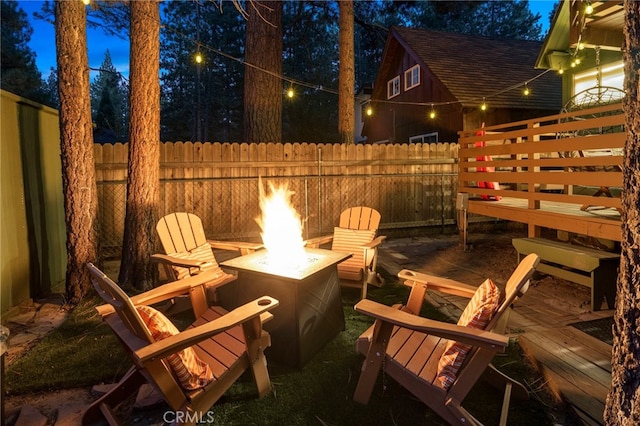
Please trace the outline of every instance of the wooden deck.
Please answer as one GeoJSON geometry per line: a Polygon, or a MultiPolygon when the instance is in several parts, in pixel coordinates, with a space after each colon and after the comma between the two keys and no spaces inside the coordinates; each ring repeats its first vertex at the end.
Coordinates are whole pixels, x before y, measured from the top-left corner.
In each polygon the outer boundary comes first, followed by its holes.
{"type": "MultiPolygon", "coordinates": [[[[611,346],[578,330],[568,324],[613,316],[613,310],[590,311],[590,289],[582,286],[548,276],[540,276],[535,279],[532,286],[525,296],[517,302],[510,318],[509,331],[536,365],[544,376],[548,387],[558,398],[567,402],[586,425],[603,425],[604,405],[611,378],[611,346]]],[[[484,278],[491,277],[499,284],[515,262],[516,254],[504,260],[508,265],[499,270],[473,268],[467,260],[471,257],[491,256],[492,252],[484,247],[502,244],[504,253],[514,235],[470,235],[475,247],[465,253],[457,240],[450,238],[446,241],[427,237],[410,239],[389,240],[381,247],[379,264],[392,274],[403,268],[432,273],[470,283],[481,283],[484,278]],[[459,262],[453,262],[440,254],[455,247],[459,252],[459,262]]],[[[456,317],[468,300],[435,292],[429,292],[430,302],[456,317]]]]}
{"type": "Polygon", "coordinates": [[[585,200],[592,205],[583,211],[579,204],[548,201],[541,201],[539,207],[535,209],[529,209],[527,199],[504,197],[497,201],[487,201],[479,199],[470,199],[468,213],[475,214],[530,224],[529,236],[534,236],[538,231],[532,228],[542,227],[615,241],[621,241],[621,219],[620,214],[616,208],[597,205],[602,201],[600,197],[590,197],[585,200]]]}

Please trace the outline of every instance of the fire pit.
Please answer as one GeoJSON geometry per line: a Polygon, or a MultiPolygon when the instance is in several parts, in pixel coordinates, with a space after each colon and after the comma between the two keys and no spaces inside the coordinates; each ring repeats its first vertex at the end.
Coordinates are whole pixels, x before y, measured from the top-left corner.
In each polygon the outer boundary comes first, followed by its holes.
{"type": "Polygon", "coordinates": [[[223,305],[238,306],[265,294],[280,300],[280,305],[271,311],[275,317],[263,326],[271,334],[272,346],[265,351],[268,358],[285,365],[301,368],[321,349],[340,332],[344,329],[344,316],[342,308],[340,286],[336,265],[352,254],[320,249],[305,249],[301,262],[274,268],[265,249],[249,255],[238,257],[221,263],[221,266],[237,271],[238,279],[233,283],[225,285],[220,293],[223,305]]]}

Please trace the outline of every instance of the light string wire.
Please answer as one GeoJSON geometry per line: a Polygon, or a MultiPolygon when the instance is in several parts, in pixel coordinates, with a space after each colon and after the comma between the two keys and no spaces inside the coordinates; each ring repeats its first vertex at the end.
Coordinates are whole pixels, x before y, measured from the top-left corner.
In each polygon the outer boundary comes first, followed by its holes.
{"type": "MultiPolygon", "coordinates": [[[[184,40],[200,48],[241,64],[252,68],[288,83],[294,85],[328,93],[338,95],[339,93],[337,89],[328,88],[323,85],[310,83],[280,74],[250,63],[241,58],[236,57],[192,38],[180,31],[165,24],[159,19],[158,23],[163,30],[172,32],[184,40]]],[[[356,100],[381,104],[387,104],[417,106],[427,106],[432,107],[479,102],[480,101],[484,102],[488,99],[495,97],[499,95],[525,86],[541,77],[552,70],[547,69],[535,76],[522,82],[517,83],[488,95],[465,99],[452,101],[436,102],[414,102],[371,99],[365,96],[356,95],[356,100]]],[[[147,16],[148,19],[153,20],[153,17],[147,16]]],[[[246,19],[242,12],[241,16],[246,19]]],[[[127,79],[118,72],[125,80],[127,79]]]]}

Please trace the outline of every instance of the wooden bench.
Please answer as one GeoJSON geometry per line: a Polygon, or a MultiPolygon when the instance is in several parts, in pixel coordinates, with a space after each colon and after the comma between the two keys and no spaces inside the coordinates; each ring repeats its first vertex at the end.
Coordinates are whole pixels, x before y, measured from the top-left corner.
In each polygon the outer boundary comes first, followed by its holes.
{"type": "Polygon", "coordinates": [[[541,261],[537,268],[537,271],[583,285],[591,288],[591,309],[595,311],[600,310],[603,300],[605,298],[609,309],[613,309],[615,304],[616,286],[620,258],[620,254],[602,251],[541,238],[514,238],[512,243],[518,253],[518,263],[520,260],[520,256],[535,253],[540,256],[541,261]]]}

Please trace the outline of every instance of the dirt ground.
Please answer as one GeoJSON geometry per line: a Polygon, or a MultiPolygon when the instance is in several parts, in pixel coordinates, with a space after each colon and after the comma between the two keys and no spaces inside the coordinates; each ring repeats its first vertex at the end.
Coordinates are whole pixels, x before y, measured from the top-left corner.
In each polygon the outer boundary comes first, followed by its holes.
{"type": "MultiPolygon", "coordinates": [[[[499,284],[504,284],[517,264],[517,254],[511,244],[512,238],[525,236],[526,232],[521,228],[506,227],[489,233],[484,229],[468,234],[466,251],[458,234],[449,232],[445,234],[437,232],[427,235],[389,237],[384,243],[379,256],[379,266],[392,275],[405,268],[417,270],[443,276],[472,284],[479,283],[489,277],[499,284]]],[[[80,415],[84,407],[97,398],[88,387],[41,394],[9,397],[5,398],[5,412],[8,425],[19,424],[66,425],[79,424],[80,415]],[[31,416],[17,422],[19,414],[31,416]]],[[[24,321],[20,324],[12,322],[6,324],[11,330],[10,346],[14,349],[7,361],[8,365],[37,342],[37,338],[28,342],[23,342],[21,336],[42,325],[37,316],[31,321],[24,321]]],[[[588,289],[570,285],[557,286],[559,292],[566,292],[566,298],[590,299],[588,289]]],[[[56,314],[43,319],[56,325],[67,315],[63,309],[58,309],[56,314]]],[[[135,422],[145,424],[161,424],[147,418],[135,422]]],[[[48,306],[48,315],[52,314],[51,306],[48,306]]],[[[552,277],[545,277],[544,280],[553,281],[552,277]]],[[[149,415],[141,412],[141,416],[149,415]]]]}

